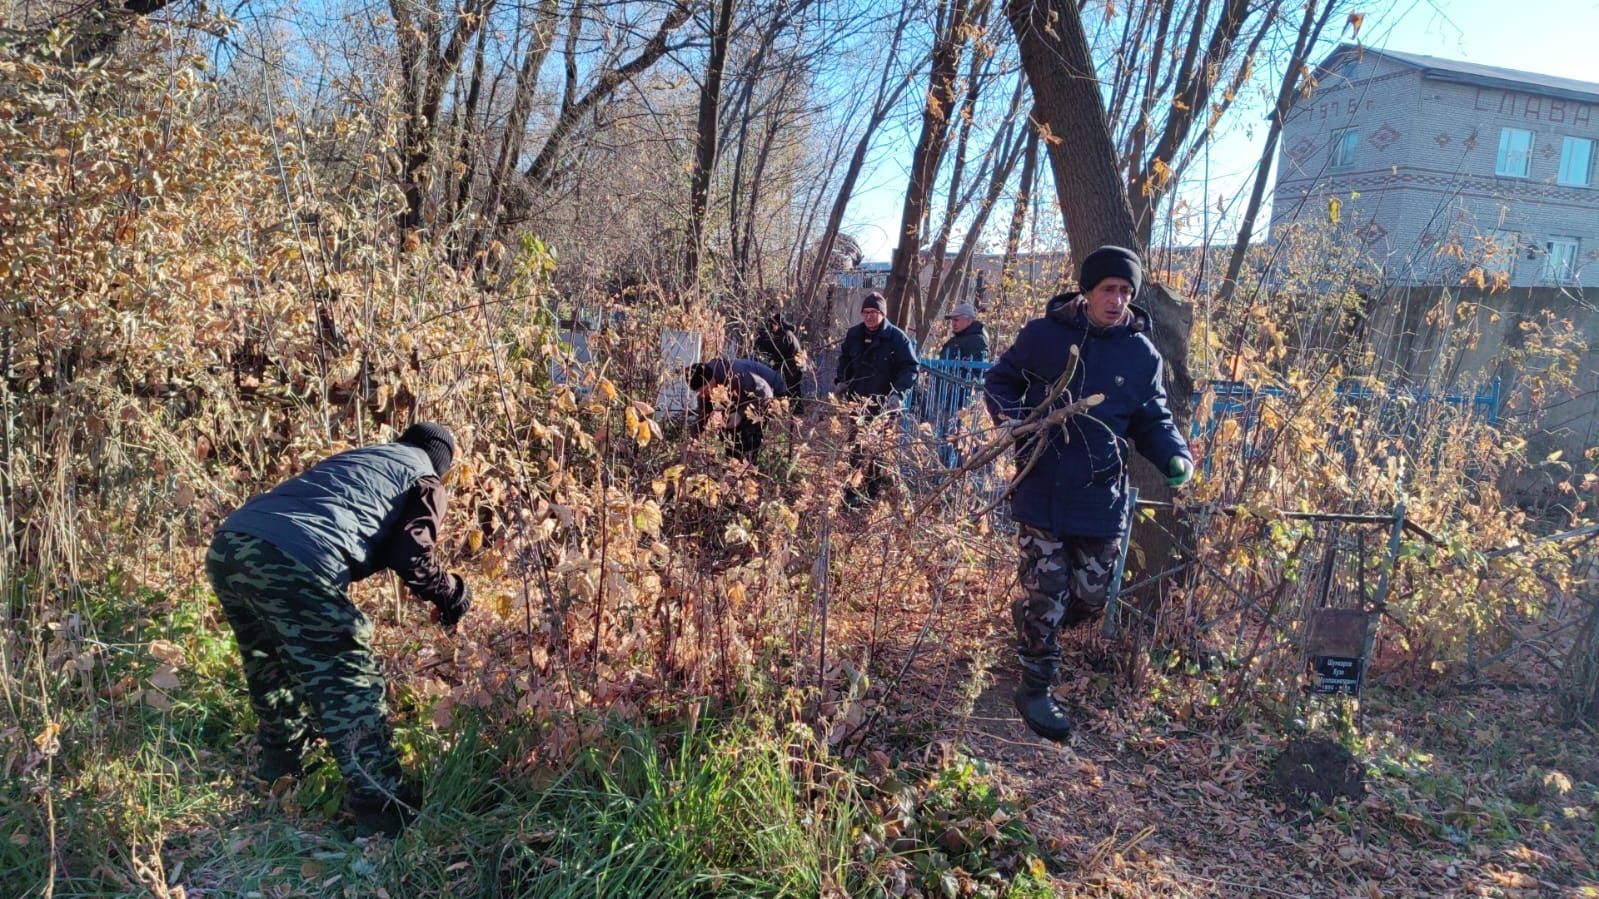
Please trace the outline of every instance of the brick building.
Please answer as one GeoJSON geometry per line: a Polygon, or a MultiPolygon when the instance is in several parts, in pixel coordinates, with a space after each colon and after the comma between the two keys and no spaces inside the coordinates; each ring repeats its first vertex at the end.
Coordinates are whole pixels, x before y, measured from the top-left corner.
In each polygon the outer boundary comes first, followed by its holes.
{"type": "Polygon", "coordinates": [[[1383,278],[1393,284],[1457,284],[1474,264],[1507,277],[1509,286],[1599,287],[1599,185],[1595,185],[1599,138],[1599,84],[1412,54],[1342,45],[1328,56],[1318,71],[1315,91],[1298,101],[1284,124],[1272,214],[1273,237],[1289,222],[1333,222],[1382,269],[1383,278]]]}

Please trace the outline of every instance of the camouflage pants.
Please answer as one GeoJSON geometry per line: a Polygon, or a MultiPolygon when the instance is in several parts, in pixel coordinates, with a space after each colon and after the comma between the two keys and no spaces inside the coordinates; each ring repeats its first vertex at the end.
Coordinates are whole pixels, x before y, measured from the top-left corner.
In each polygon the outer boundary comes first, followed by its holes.
{"type": "Polygon", "coordinates": [[[297,752],[320,731],[349,785],[352,803],[377,802],[400,791],[400,766],[389,740],[384,680],[371,647],[372,625],[345,593],[269,543],[243,534],[223,531],[215,536],[206,559],[206,572],[239,644],[250,700],[259,721],[258,739],[264,748],[297,752]]]}
{"type": "Polygon", "coordinates": [[[1098,617],[1103,611],[1121,547],[1121,538],[1061,537],[1019,522],[1018,590],[1011,606],[1017,637],[1017,647],[1024,674],[1043,679],[1052,678],[1060,657],[1055,637],[1061,627],[1072,627],[1098,617]]]}

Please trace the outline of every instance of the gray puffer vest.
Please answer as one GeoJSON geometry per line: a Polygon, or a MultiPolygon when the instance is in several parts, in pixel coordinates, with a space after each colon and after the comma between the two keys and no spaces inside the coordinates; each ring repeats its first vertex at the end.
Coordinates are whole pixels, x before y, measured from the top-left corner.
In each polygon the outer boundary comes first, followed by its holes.
{"type": "Polygon", "coordinates": [[[428,455],[420,448],[395,442],[346,451],[328,458],[302,474],[250,499],[224,521],[219,529],[250,535],[267,541],[341,588],[389,565],[383,552],[403,511],[410,491],[420,478],[435,475],[428,455]]]}

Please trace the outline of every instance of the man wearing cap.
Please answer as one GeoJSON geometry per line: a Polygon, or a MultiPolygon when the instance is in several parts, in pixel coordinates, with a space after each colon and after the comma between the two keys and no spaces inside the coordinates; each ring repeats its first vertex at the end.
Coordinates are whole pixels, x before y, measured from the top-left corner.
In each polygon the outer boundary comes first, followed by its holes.
{"type": "Polygon", "coordinates": [[[982,373],[967,366],[971,363],[986,363],[989,359],[989,347],[985,325],[976,319],[977,309],[970,303],[959,303],[944,318],[950,323],[951,333],[940,349],[939,359],[957,364],[947,372],[948,377],[941,382],[930,385],[931,400],[939,411],[937,418],[937,434],[940,458],[946,466],[954,467],[960,463],[958,444],[962,426],[957,414],[966,408],[974,393],[976,381],[982,373]]]}
{"type": "Polygon", "coordinates": [[[986,375],[985,390],[988,410],[1002,427],[1013,425],[1034,413],[1065,374],[1069,385],[1057,406],[1100,393],[1104,401],[1042,435],[1033,434],[1017,442],[1018,469],[1029,466],[1014,489],[1011,512],[1019,528],[1019,587],[1011,605],[1023,678],[1014,702],[1030,729],[1049,739],[1065,740],[1073,724],[1053,698],[1052,685],[1059,659],[1057,631],[1095,619],[1102,612],[1131,512],[1128,501],[1129,445],[1160,469],[1174,487],[1186,483],[1193,470],[1193,458],[1166,405],[1162,359],[1150,338],[1152,323],[1146,310],[1131,304],[1143,281],[1142,262],[1132,250],[1106,245],[1089,254],[1079,269],[1079,290],[1051,298],[1043,317],[1029,322],[986,375]]]}
{"type": "Polygon", "coordinates": [[[940,349],[940,360],[986,362],[989,357],[989,346],[984,324],[976,318],[977,309],[970,303],[960,303],[945,318],[950,323],[951,334],[940,349]]]}
{"type": "Polygon", "coordinates": [[[433,554],[448,500],[441,479],[454,461],[454,437],[443,425],[414,423],[394,442],[341,452],[246,502],[223,521],[206,556],[206,573],[237,639],[251,703],[258,721],[259,778],[267,783],[300,775],[306,746],[320,733],[345,778],[358,836],[397,833],[415,813],[420,797],[402,781],[399,761],[390,743],[383,675],[371,647],[372,625],[348,596],[348,585],[383,569],[393,569],[416,597],[433,604],[433,620],[452,628],[471,607],[471,593],[463,577],[445,571],[433,554]]]}
{"type": "MultiPolygon", "coordinates": [[[[919,363],[907,334],[886,319],[886,302],[880,293],[873,291],[863,297],[860,322],[849,329],[842,346],[834,381],[843,400],[863,402],[863,425],[892,419],[900,413],[914,386],[919,363]]],[[[891,478],[889,466],[873,453],[865,485],[865,496],[852,489],[847,498],[851,505],[858,504],[865,497],[875,499],[891,478]]],[[[858,443],[854,455],[856,468],[860,467],[865,454],[858,443]]]]}

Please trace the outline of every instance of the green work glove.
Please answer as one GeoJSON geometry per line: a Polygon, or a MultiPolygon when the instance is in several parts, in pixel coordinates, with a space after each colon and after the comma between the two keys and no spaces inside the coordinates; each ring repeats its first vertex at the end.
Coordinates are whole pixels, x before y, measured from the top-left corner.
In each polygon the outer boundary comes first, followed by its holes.
{"type": "Polygon", "coordinates": [[[1174,456],[1168,464],[1168,484],[1173,487],[1180,487],[1189,481],[1193,473],[1193,463],[1181,456],[1174,456]]]}

